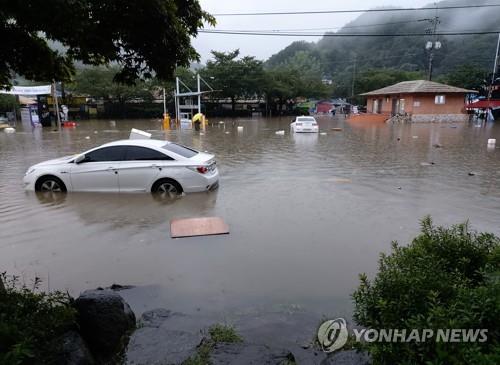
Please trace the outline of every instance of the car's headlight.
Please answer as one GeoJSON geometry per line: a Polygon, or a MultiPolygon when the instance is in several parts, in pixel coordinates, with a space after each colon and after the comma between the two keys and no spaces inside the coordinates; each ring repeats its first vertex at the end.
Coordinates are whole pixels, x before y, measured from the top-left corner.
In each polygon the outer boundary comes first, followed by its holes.
{"type": "Polygon", "coordinates": [[[32,168],[28,169],[28,170],[25,175],[28,175],[33,173],[34,171],[35,173],[35,168],[32,168]]]}

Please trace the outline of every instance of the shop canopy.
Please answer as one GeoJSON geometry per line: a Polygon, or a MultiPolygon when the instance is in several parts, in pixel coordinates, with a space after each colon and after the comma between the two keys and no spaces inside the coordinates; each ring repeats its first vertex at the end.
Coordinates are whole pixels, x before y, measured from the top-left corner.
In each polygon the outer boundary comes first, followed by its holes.
{"type": "Polygon", "coordinates": [[[479,101],[471,103],[466,105],[466,108],[475,109],[479,109],[496,108],[500,107],[500,100],[479,100],[479,101]]]}
{"type": "Polygon", "coordinates": [[[29,96],[44,95],[51,94],[52,92],[51,85],[43,85],[41,86],[14,86],[9,90],[0,90],[0,94],[22,95],[29,96]]]}

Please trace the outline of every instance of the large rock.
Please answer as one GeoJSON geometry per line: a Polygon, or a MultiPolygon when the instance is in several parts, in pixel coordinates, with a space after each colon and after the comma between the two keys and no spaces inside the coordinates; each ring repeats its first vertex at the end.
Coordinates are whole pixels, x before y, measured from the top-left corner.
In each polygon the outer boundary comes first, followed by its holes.
{"type": "Polygon", "coordinates": [[[294,357],[290,351],[281,349],[277,349],[262,345],[239,343],[220,343],[215,346],[210,355],[210,363],[213,365],[279,365],[296,362],[295,361],[294,357]]]}
{"type": "Polygon", "coordinates": [[[75,301],[75,306],[79,315],[79,323],[82,336],[89,345],[92,352],[100,357],[106,357],[111,356],[120,351],[124,343],[123,340],[130,331],[135,328],[136,321],[135,316],[129,306],[119,294],[111,290],[90,290],[82,293],[75,301]]]}
{"type": "Polygon", "coordinates": [[[331,355],[320,364],[323,365],[371,365],[371,358],[367,353],[359,351],[353,350],[347,350],[343,351],[337,352],[331,355]]]}
{"type": "Polygon", "coordinates": [[[193,317],[163,309],[156,309],[144,313],[139,322],[139,327],[131,336],[125,356],[126,364],[135,365],[175,365],[184,363],[187,359],[195,355],[198,347],[201,343],[203,339],[203,333],[202,329],[207,327],[208,323],[204,324],[193,317]]]}
{"type": "Polygon", "coordinates": [[[60,349],[56,356],[55,363],[57,365],[94,365],[95,363],[94,359],[87,346],[85,342],[80,335],[80,334],[74,331],[69,331],[62,336],[59,340],[60,344],[60,349]]]}
{"type": "Polygon", "coordinates": [[[296,364],[303,365],[319,365],[328,355],[322,351],[315,349],[313,344],[321,318],[311,313],[299,312],[290,313],[282,312],[269,312],[250,314],[241,316],[235,320],[234,324],[237,332],[242,336],[245,342],[270,346],[274,348],[286,348],[293,354],[296,364]]]}

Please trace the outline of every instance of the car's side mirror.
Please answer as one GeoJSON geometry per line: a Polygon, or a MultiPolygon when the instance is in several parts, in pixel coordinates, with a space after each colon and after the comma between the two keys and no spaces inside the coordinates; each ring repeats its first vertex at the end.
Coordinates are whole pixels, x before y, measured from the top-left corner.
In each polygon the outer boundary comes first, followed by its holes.
{"type": "Polygon", "coordinates": [[[77,156],[74,161],[77,164],[81,163],[85,161],[86,157],[84,154],[80,154],[82,155],[77,156]]]}

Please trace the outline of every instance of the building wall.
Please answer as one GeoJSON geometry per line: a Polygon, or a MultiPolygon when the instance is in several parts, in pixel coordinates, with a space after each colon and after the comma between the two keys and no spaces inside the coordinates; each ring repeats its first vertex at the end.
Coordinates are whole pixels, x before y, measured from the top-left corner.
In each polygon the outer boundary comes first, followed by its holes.
{"type": "Polygon", "coordinates": [[[374,100],[378,100],[378,105],[380,103],[379,112],[383,114],[390,114],[392,111],[393,99],[397,100],[399,111],[415,115],[420,114],[428,115],[433,114],[465,114],[465,94],[457,94],[445,94],[445,104],[435,104],[435,98],[436,94],[408,94],[384,96],[369,96],[367,99],[367,112],[376,114],[377,110],[374,110],[374,100]],[[404,100],[404,106],[402,100],[404,100]]]}

